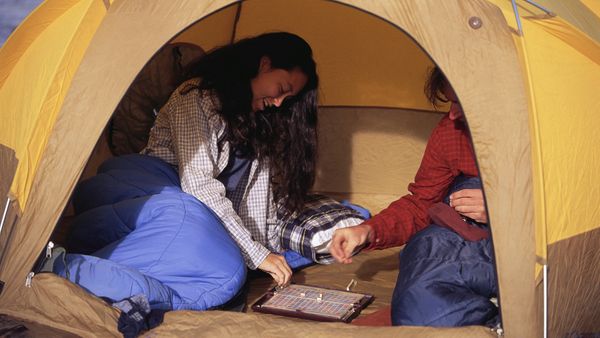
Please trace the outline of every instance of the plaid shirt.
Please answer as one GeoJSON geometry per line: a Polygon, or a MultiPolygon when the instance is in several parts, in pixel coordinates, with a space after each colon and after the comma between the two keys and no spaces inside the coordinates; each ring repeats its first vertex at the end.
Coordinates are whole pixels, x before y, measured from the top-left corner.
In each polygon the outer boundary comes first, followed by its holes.
{"type": "Polygon", "coordinates": [[[429,225],[430,221],[427,211],[432,204],[442,201],[454,179],[461,174],[468,176],[479,176],[468,130],[462,121],[453,122],[446,115],[434,129],[428,143],[419,169],[414,182],[409,185],[408,189],[411,193],[390,204],[387,208],[366,222],[372,227],[373,240],[366,248],[383,248],[405,244],[413,234],[429,225]]]}
{"type": "Polygon", "coordinates": [[[237,243],[249,268],[256,269],[264,260],[270,252],[281,252],[280,235],[281,226],[277,220],[277,212],[270,188],[269,170],[265,164],[253,159],[248,177],[239,183],[245,187],[226,197],[226,187],[216,178],[226,167],[229,160],[230,144],[222,140],[227,126],[217,112],[221,104],[213,91],[193,89],[189,90],[190,86],[199,85],[200,79],[193,79],[181,85],[173,94],[167,103],[160,111],[151,132],[148,145],[141,153],[158,157],[178,168],[182,190],[194,196],[212,210],[221,220],[226,229],[237,243]]]}

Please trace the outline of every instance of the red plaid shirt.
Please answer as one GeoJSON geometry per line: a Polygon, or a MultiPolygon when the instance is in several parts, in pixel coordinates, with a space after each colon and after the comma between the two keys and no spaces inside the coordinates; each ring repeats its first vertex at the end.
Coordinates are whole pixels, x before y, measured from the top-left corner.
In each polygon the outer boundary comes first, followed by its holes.
{"type": "Polygon", "coordinates": [[[411,193],[392,203],[385,209],[366,222],[372,227],[372,241],[367,247],[371,249],[376,248],[380,249],[405,244],[412,235],[430,224],[430,220],[426,210],[434,203],[442,201],[455,177],[463,174],[469,176],[479,176],[468,131],[464,123],[460,121],[451,121],[446,114],[433,131],[430,137],[419,169],[413,183],[409,184],[408,189],[411,193]]]}

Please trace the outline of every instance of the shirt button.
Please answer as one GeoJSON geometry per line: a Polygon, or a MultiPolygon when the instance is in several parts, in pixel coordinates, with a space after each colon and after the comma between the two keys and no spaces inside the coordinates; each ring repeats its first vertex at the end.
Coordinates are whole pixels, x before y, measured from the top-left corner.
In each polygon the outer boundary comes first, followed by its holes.
{"type": "Polygon", "coordinates": [[[375,242],[377,243],[381,242],[380,241],[379,237],[378,240],[377,238],[375,242]]]}

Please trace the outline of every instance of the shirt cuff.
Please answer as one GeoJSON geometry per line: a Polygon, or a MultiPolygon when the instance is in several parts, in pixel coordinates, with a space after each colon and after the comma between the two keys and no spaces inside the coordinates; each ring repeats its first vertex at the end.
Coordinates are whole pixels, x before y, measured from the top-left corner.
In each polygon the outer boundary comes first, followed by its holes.
{"type": "Polygon", "coordinates": [[[385,238],[384,237],[385,231],[379,226],[366,220],[364,223],[368,224],[371,228],[371,232],[370,237],[371,239],[367,245],[363,250],[383,249],[387,247],[385,238]]]}
{"type": "Polygon", "coordinates": [[[259,243],[255,242],[255,248],[252,250],[252,254],[244,253],[244,258],[245,262],[249,269],[256,270],[263,262],[266,258],[271,252],[265,247],[259,243]]]}

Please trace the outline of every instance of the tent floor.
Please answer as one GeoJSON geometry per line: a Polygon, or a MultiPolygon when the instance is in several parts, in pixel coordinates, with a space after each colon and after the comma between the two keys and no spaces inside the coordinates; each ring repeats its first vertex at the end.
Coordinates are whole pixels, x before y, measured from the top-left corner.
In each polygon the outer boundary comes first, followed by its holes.
{"type": "Polygon", "coordinates": [[[453,328],[406,327],[376,327],[387,321],[381,319],[385,316],[385,309],[389,307],[399,268],[398,254],[402,248],[390,248],[390,249],[365,252],[353,258],[353,264],[314,265],[293,273],[292,282],[336,289],[344,289],[352,278],[358,282],[352,291],[374,294],[375,301],[363,310],[355,322],[361,322],[360,326],[341,323],[320,323],[313,321],[252,312],[251,306],[267,291],[275,285],[270,276],[255,276],[251,279],[247,299],[246,313],[241,313],[226,311],[208,311],[204,312],[184,311],[175,311],[167,313],[161,325],[145,333],[143,337],[195,337],[199,336],[230,337],[339,337],[413,337],[498,337],[488,327],[480,326],[453,328]],[[376,315],[369,316],[380,310],[376,315]]]}
{"type": "Polygon", "coordinates": [[[36,337],[59,338],[75,338],[79,336],[61,330],[40,324],[16,318],[6,315],[0,314],[0,337],[23,338],[36,337]]]}
{"type": "MultiPolygon", "coordinates": [[[[293,277],[293,282],[343,290],[351,279],[359,281],[352,291],[374,294],[375,301],[364,310],[355,322],[364,322],[359,325],[340,323],[321,323],[313,321],[251,312],[251,305],[265,292],[273,286],[272,278],[265,276],[252,276],[249,286],[246,313],[227,311],[173,311],[166,313],[163,323],[154,329],[143,333],[144,337],[304,337],[355,337],[359,338],[404,337],[483,337],[488,338],[497,336],[489,328],[482,326],[451,328],[376,326],[384,324],[382,320],[389,305],[398,272],[398,254],[401,248],[393,248],[384,250],[365,252],[354,258],[354,263],[346,265],[336,264],[325,266],[311,266],[295,273],[293,277]],[[376,321],[370,320],[364,321],[365,317],[376,317],[376,321]],[[380,310],[376,315],[369,316],[380,310]]],[[[33,297],[43,294],[47,295],[52,305],[40,311],[52,311],[54,313],[27,311],[28,320],[16,319],[21,312],[19,306],[8,312],[12,316],[0,315],[0,337],[72,337],[121,336],[113,320],[118,316],[118,312],[102,301],[63,279],[51,274],[42,273],[35,276],[32,291],[24,295],[33,297]],[[68,294],[74,308],[52,307],[56,304],[63,304],[58,300],[68,294]],[[88,315],[71,323],[58,323],[56,319],[77,316],[80,312],[88,315]],[[52,320],[64,331],[35,323],[38,315],[41,315],[40,322],[52,320]],[[74,330],[68,330],[72,324],[74,330]]]]}

